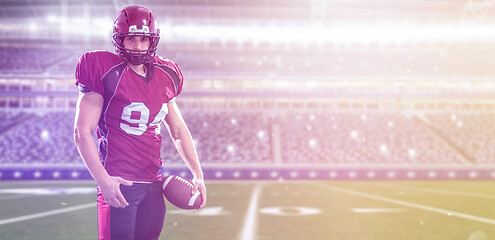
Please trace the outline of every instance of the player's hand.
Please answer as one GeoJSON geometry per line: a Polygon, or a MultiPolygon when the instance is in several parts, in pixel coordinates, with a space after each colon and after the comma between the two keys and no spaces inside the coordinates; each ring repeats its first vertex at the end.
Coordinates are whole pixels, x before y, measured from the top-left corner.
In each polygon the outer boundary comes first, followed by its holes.
{"type": "Polygon", "coordinates": [[[120,208],[124,208],[130,205],[128,203],[125,199],[120,190],[120,185],[130,186],[134,184],[133,183],[129,181],[125,180],[120,177],[111,177],[109,180],[104,183],[100,184],[100,189],[106,203],[113,207],[120,208]]]}
{"type": "Polygon", "coordinates": [[[202,199],[202,202],[200,206],[199,205],[199,209],[203,208],[206,204],[207,200],[206,192],[206,188],[203,180],[195,177],[192,181],[193,185],[192,194],[196,194],[197,191],[199,191],[201,195],[202,199]]]}

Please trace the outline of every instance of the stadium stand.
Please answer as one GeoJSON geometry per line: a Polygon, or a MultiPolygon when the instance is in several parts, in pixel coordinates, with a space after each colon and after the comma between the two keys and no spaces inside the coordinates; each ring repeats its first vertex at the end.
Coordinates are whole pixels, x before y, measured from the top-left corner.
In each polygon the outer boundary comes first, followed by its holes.
{"type": "Polygon", "coordinates": [[[0,112],[0,134],[7,131],[12,128],[16,125],[23,122],[24,120],[30,116],[30,114],[28,114],[21,112],[1,111],[0,112]]]}
{"type": "MultiPolygon", "coordinates": [[[[269,140],[269,129],[268,122],[263,119],[263,114],[259,112],[219,111],[185,110],[183,114],[186,121],[194,138],[198,153],[202,163],[209,164],[254,164],[271,163],[271,148],[269,140]]],[[[179,163],[182,161],[169,139],[164,139],[163,157],[166,163],[179,163]]],[[[162,136],[167,136],[166,132],[162,132],[162,136]]]]}
{"type": "MultiPolygon", "coordinates": [[[[276,120],[268,119],[262,111],[208,110],[184,110],[183,115],[191,129],[200,158],[204,164],[273,164],[273,150],[271,126],[276,124],[281,126],[281,143],[283,164],[310,165],[360,165],[371,164],[400,165],[437,164],[460,165],[473,163],[484,164],[493,163],[494,150],[484,147],[486,143],[490,143],[490,136],[494,133],[489,120],[494,116],[489,114],[463,115],[429,114],[427,123],[414,116],[408,116],[398,113],[337,113],[315,112],[290,112],[276,120]],[[432,131],[424,124],[430,124],[437,131],[432,131]],[[461,149],[467,155],[460,154],[457,148],[461,149]]],[[[29,164],[80,164],[81,160],[73,143],[72,134],[74,112],[49,112],[42,115],[3,114],[0,154],[0,164],[24,163],[29,164]],[[19,123],[20,118],[25,119],[19,123]]],[[[165,130],[163,130],[163,158],[167,164],[179,164],[181,160],[165,130]]]]}
{"type": "MultiPolygon", "coordinates": [[[[234,164],[239,163],[267,163],[271,162],[270,149],[270,144],[268,140],[268,128],[260,113],[232,112],[225,112],[185,111],[184,116],[190,127],[196,142],[199,154],[204,163],[234,164]]],[[[35,115],[16,125],[4,130],[0,142],[0,164],[22,163],[27,164],[78,164],[82,163],[72,139],[72,131],[74,120],[74,112],[48,112],[41,115],[35,115]]],[[[163,159],[168,163],[181,163],[180,158],[165,130],[164,135],[164,154],[163,159]]],[[[15,116],[6,116],[4,123],[12,123],[19,117],[15,116]]]]}
{"type": "MultiPolygon", "coordinates": [[[[59,50],[36,48],[12,48],[0,47],[0,72],[4,75],[12,75],[19,74],[23,75],[36,74],[47,74],[51,66],[61,63],[67,63],[67,59],[74,55],[74,51],[66,50],[59,50]]],[[[64,64],[64,70],[69,71],[74,69],[74,67],[70,68],[66,68],[64,64]]],[[[70,63],[75,66],[74,62],[70,63]]]]}
{"type": "Polygon", "coordinates": [[[425,115],[429,123],[438,130],[442,137],[451,142],[453,146],[470,158],[471,158],[473,162],[480,164],[493,164],[493,159],[495,159],[495,152],[493,148],[489,147],[495,144],[493,137],[495,133],[495,129],[492,123],[493,114],[481,113],[477,113],[475,114],[439,114],[435,115],[431,114],[425,115]]]}
{"type": "Polygon", "coordinates": [[[283,152],[286,162],[298,163],[323,164],[327,163],[336,164],[352,164],[356,165],[371,164],[406,165],[423,164],[462,164],[469,162],[459,156],[446,145],[431,134],[423,124],[414,117],[408,117],[401,114],[373,113],[360,114],[338,113],[301,114],[295,113],[283,123],[283,152]]]}
{"type": "Polygon", "coordinates": [[[0,163],[5,164],[12,164],[12,163],[33,165],[54,164],[61,164],[80,163],[80,159],[74,145],[72,138],[73,119],[74,113],[70,114],[63,112],[51,112],[41,115],[33,115],[2,133],[0,152],[0,163]]]}
{"type": "MultiPolygon", "coordinates": [[[[395,4],[383,8],[372,3],[364,3],[358,7],[365,12],[377,12],[372,16],[352,11],[348,2],[281,0],[200,1],[150,0],[149,4],[162,16],[166,16],[158,55],[171,59],[181,67],[186,79],[183,96],[190,103],[181,108],[193,136],[202,163],[213,168],[205,174],[215,177],[223,174],[216,172],[216,166],[241,166],[249,176],[256,176],[248,166],[262,166],[267,177],[273,178],[272,168],[287,166],[289,174],[299,166],[310,167],[308,176],[314,176],[313,172],[325,168],[352,166],[347,173],[350,178],[357,166],[389,168],[400,165],[407,171],[417,166],[449,166],[464,168],[494,164],[495,150],[491,150],[493,129],[490,123],[495,107],[491,99],[495,86],[492,79],[495,74],[492,40],[449,39],[373,40],[356,41],[331,37],[321,41],[317,38],[271,39],[251,37],[181,35],[177,30],[186,29],[224,27],[246,30],[273,26],[282,28],[324,25],[338,31],[340,26],[373,27],[370,23],[385,22],[404,17],[395,4]],[[319,9],[331,10],[327,16],[318,17],[319,9]]],[[[92,35],[84,34],[90,31],[68,31],[57,16],[78,16],[84,6],[92,13],[84,18],[99,16],[109,19],[113,16],[116,3],[89,4],[85,1],[76,0],[63,9],[58,1],[24,1],[11,1],[0,11],[8,27],[2,30],[0,50],[0,160],[0,179],[16,178],[18,169],[34,166],[83,166],[72,139],[73,118],[77,91],[74,85],[74,68],[79,57],[86,51],[103,48],[112,51],[111,31],[99,32],[100,22],[81,21],[88,28],[93,27],[92,35]],[[16,166],[10,170],[2,176],[2,166],[16,166]],[[25,21],[17,21],[29,16],[25,21]]],[[[437,28],[430,23],[458,22],[459,4],[442,2],[441,15],[410,8],[417,26],[437,28]]],[[[179,165],[181,161],[169,138],[164,134],[162,157],[167,165],[179,165]]],[[[438,3],[425,1],[425,8],[438,7],[438,3]]],[[[320,175],[335,176],[332,169],[320,175]]],[[[485,175],[495,178],[495,172],[485,175]]],[[[423,177],[435,175],[423,172],[423,177]]]]}

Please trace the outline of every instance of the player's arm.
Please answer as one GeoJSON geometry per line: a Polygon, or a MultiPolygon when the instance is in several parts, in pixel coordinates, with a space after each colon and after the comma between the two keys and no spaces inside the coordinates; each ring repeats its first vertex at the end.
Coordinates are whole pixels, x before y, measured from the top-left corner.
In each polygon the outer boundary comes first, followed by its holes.
{"type": "Polygon", "coordinates": [[[206,203],[206,189],[204,183],[203,173],[200,164],[198,156],[193,141],[192,137],[188,128],[181,114],[175,101],[171,101],[168,105],[168,113],[166,117],[164,122],[177,149],[182,158],[189,168],[194,176],[193,180],[194,186],[193,193],[198,190],[199,190],[202,197],[203,201],[200,208],[204,207],[206,203]]]}
{"type": "Polygon", "coordinates": [[[123,207],[128,206],[128,204],[120,192],[120,184],[128,185],[132,185],[132,182],[129,182],[117,177],[111,177],[104,168],[100,160],[97,148],[92,135],[96,128],[101,112],[103,104],[103,97],[97,93],[81,93],[78,98],[76,112],[74,130],[74,140],[77,148],[86,166],[98,184],[105,200],[108,204],[114,207],[123,207]]]}

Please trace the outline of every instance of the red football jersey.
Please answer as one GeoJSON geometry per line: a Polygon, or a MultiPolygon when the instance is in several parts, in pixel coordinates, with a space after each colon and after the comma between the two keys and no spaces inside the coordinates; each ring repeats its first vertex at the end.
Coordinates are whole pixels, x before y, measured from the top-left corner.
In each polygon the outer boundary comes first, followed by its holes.
{"type": "Polygon", "coordinates": [[[161,180],[160,170],[162,163],[160,156],[160,150],[161,140],[159,127],[168,112],[167,104],[174,99],[182,91],[183,77],[179,68],[174,62],[156,56],[151,63],[145,64],[147,73],[145,77],[137,74],[116,54],[105,51],[95,51],[82,54],[76,68],[76,84],[82,93],[95,92],[104,97],[104,103],[98,125],[99,148],[100,158],[107,172],[112,176],[118,176],[131,181],[140,181],[151,182],[161,180]]]}

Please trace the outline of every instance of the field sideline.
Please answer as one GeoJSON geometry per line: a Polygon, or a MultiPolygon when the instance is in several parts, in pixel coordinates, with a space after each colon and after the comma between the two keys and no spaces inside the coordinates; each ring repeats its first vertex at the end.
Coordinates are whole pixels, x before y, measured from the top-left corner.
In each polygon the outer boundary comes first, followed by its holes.
{"type": "MultiPolygon", "coordinates": [[[[271,239],[354,240],[484,240],[495,239],[495,208],[493,204],[495,197],[495,183],[487,181],[377,181],[364,181],[209,181],[207,185],[208,193],[208,205],[200,211],[187,211],[177,209],[167,203],[167,214],[161,239],[267,240],[271,239]]],[[[88,181],[64,181],[60,182],[48,181],[0,181],[0,239],[28,239],[97,239],[96,224],[95,183],[88,181]]]]}

